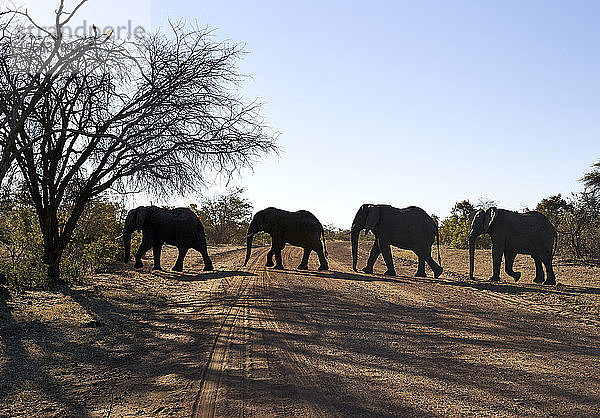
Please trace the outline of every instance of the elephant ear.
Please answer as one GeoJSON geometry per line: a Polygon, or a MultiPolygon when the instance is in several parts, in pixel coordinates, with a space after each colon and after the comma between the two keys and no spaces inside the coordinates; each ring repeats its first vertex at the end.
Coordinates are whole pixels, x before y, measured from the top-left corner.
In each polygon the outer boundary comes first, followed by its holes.
{"type": "Polygon", "coordinates": [[[274,210],[267,210],[262,211],[259,219],[259,223],[264,231],[270,231],[278,224],[279,220],[279,213],[274,210]]]}
{"type": "Polygon", "coordinates": [[[497,216],[497,209],[494,207],[490,207],[486,212],[484,220],[484,233],[487,233],[488,231],[493,225],[496,220],[497,216]]]}
{"type": "Polygon", "coordinates": [[[379,207],[374,206],[370,206],[367,208],[366,227],[366,232],[370,231],[369,230],[373,231],[379,221],[380,214],[380,210],[379,207]]]}
{"type": "Polygon", "coordinates": [[[148,213],[148,208],[142,206],[136,209],[136,216],[135,221],[136,229],[142,229],[146,221],[148,213]]]}

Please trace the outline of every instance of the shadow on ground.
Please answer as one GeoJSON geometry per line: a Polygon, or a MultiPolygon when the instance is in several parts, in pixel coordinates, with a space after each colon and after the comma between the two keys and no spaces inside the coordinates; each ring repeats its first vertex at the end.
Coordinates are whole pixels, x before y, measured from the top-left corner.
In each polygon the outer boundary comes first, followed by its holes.
{"type": "Polygon", "coordinates": [[[210,271],[198,274],[191,273],[163,272],[157,273],[164,277],[168,277],[180,281],[202,281],[226,278],[233,277],[256,276],[256,274],[245,271],[215,270],[217,271],[210,271]]]}
{"type": "MultiPolygon", "coordinates": [[[[479,305],[469,300],[438,300],[434,284],[502,293],[597,293],[599,289],[573,286],[550,287],[400,276],[366,275],[342,271],[310,271],[258,269],[256,273],[234,269],[202,273],[132,272],[132,266],[121,263],[114,271],[133,276],[110,275],[95,288],[63,289],[59,295],[77,303],[100,327],[85,327],[83,323],[14,319],[5,299],[0,296],[0,414],[83,415],[108,412],[100,408],[108,399],[117,406],[132,399],[140,399],[140,412],[150,416],[160,413],[184,414],[182,409],[158,409],[171,395],[168,383],[197,381],[202,375],[223,317],[217,307],[241,306],[240,298],[228,297],[228,286],[218,286],[219,292],[204,290],[210,279],[225,282],[248,281],[252,313],[260,321],[237,322],[230,350],[242,356],[250,349],[243,343],[249,335],[257,337],[251,349],[253,364],[268,364],[267,376],[255,376],[252,368],[228,369],[220,376],[230,397],[222,415],[229,415],[250,399],[265,410],[293,414],[283,408],[296,402],[313,404],[329,412],[347,416],[438,415],[482,414],[503,415],[562,415],[571,410],[582,416],[596,413],[600,398],[600,341],[597,328],[578,328],[539,312],[479,305]],[[348,291],[341,281],[368,286],[370,282],[397,285],[398,296],[380,294],[360,286],[348,291]],[[402,297],[401,290],[406,284],[423,286],[422,300],[402,297]],[[29,404],[18,404],[26,393],[36,393],[29,404]],[[267,277],[264,286],[254,281],[264,273],[267,277]],[[145,400],[149,393],[156,394],[156,402],[145,400]]],[[[179,404],[187,394],[178,393],[179,404]]]]}
{"type": "MultiPolygon", "coordinates": [[[[561,406],[568,405],[574,411],[594,411],[600,399],[600,376],[593,365],[600,360],[600,347],[596,332],[570,329],[568,324],[556,324],[542,313],[514,309],[499,312],[466,300],[452,301],[442,306],[398,297],[387,299],[361,291],[349,292],[342,288],[322,288],[323,281],[310,280],[316,278],[356,281],[384,281],[390,283],[433,283],[434,279],[376,276],[330,271],[267,270],[268,286],[259,287],[256,299],[263,303],[253,306],[258,317],[273,318],[276,328],[239,325],[235,340],[254,334],[262,334],[262,346],[252,346],[253,362],[270,364],[270,380],[246,378],[227,370],[222,377],[230,392],[232,404],[243,401],[238,391],[242,381],[258,404],[267,411],[274,405],[293,402],[314,404],[329,412],[344,415],[388,416],[400,414],[425,415],[444,413],[538,414],[566,411],[561,406]]],[[[440,284],[462,286],[460,282],[435,282],[440,284]]],[[[535,291],[544,292],[551,290],[542,288],[535,291]]],[[[225,409],[224,415],[235,411],[225,409]]]]}

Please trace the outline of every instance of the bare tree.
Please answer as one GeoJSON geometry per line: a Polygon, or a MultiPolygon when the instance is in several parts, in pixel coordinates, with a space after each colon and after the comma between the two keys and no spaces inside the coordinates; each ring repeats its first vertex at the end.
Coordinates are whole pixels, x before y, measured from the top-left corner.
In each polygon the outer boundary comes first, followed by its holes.
{"type": "MultiPolygon", "coordinates": [[[[172,26],[170,36],[158,34],[122,41],[102,35],[62,42],[60,17],[65,13],[58,8],[55,31],[58,35],[58,56],[68,54],[75,42],[91,46],[92,55],[78,54],[70,60],[69,70],[53,75],[15,136],[16,159],[20,173],[26,183],[38,216],[44,240],[44,261],[48,266],[49,283],[58,284],[60,260],[87,202],[109,191],[143,190],[161,194],[181,194],[196,190],[207,171],[229,174],[249,165],[258,157],[276,149],[274,140],[259,115],[259,104],[245,104],[236,92],[242,79],[235,66],[243,51],[238,46],[215,41],[208,30],[197,28],[187,29],[181,24],[172,26]]],[[[36,55],[36,49],[24,49],[19,53],[36,55]]],[[[56,36],[49,32],[42,35],[43,39],[56,36]]]]}
{"type": "Polygon", "coordinates": [[[87,0],[79,1],[71,13],[64,10],[64,1],[60,2],[55,15],[55,32],[51,32],[33,21],[26,10],[9,10],[0,8],[0,186],[13,165],[17,155],[23,150],[23,143],[19,145],[17,138],[35,107],[57,78],[74,71],[74,63],[81,64],[82,61],[97,62],[100,57],[95,53],[98,46],[106,42],[109,36],[92,39],[80,38],[65,39],[62,35],[63,29],[70,21],[74,14],[87,0]],[[36,36],[26,28],[33,28],[45,36],[36,36]]]}

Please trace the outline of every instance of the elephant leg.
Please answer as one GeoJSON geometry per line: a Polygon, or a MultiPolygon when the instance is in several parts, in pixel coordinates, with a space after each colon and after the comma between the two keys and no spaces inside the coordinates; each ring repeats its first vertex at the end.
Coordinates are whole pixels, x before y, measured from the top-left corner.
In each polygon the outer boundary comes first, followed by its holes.
{"type": "Polygon", "coordinates": [[[201,239],[194,248],[196,250],[201,253],[203,259],[204,265],[204,271],[212,271],[214,268],[211,260],[208,254],[206,241],[205,239],[201,239]]]}
{"type": "Polygon", "coordinates": [[[493,270],[493,274],[489,281],[500,281],[500,267],[502,259],[503,249],[498,245],[492,243],[492,254],[493,270]]]}
{"type": "Polygon", "coordinates": [[[267,254],[267,260],[265,265],[268,267],[272,267],[275,265],[273,261],[273,257],[275,253],[275,252],[272,246],[271,248],[267,254]]]}
{"type": "Polygon", "coordinates": [[[380,253],[380,251],[379,244],[377,239],[376,238],[371,249],[369,257],[366,265],[362,270],[364,273],[371,274],[373,273],[373,267],[376,260],[380,253]]]}
{"type": "Polygon", "coordinates": [[[307,270],[308,268],[308,264],[310,253],[312,250],[309,248],[306,247],[302,250],[304,250],[302,259],[300,264],[297,268],[300,270],[307,270]]]}
{"type": "Polygon", "coordinates": [[[277,269],[283,270],[284,268],[282,261],[282,251],[285,246],[285,243],[279,243],[275,245],[274,246],[274,251],[275,259],[276,263],[274,268],[277,269]]]}
{"type": "Polygon", "coordinates": [[[534,258],[536,270],[536,275],[533,281],[536,283],[540,284],[544,282],[544,272],[542,263],[541,259],[538,258],[534,258]]]}
{"type": "Polygon", "coordinates": [[[423,257],[417,254],[418,258],[418,267],[415,277],[428,277],[426,276],[425,267],[425,261],[423,257]]]}
{"type": "Polygon", "coordinates": [[[546,280],[542,283],[545,285],[556,285],[556,280],[552,265],[552,255],[548,256],[543,259],[543,263],[546,269],[546,280]]]}
{"type": "Polygon", "coordinates": [[[322,243],[319,241],[314,250],[317,254],[319,259],[320,265],[318,269],[320,271],[328,270],[329,269],[327,260],[325,257],[322,243]]]}
{"type": "Polygon", "coordinates": [[[162,270],[161,264],[160,262],[163,243],[161,242],[155,242],[153,246],[152,246],[154,262],[153,270],[162,270]]]}
{"type": "Polygon", "coordinates": [[[135,268],[142,268],[143,264],[141,260],[142,258],[148,250],[152,247],[152,243],[151,239],[147,236],[142,235],[142,241],[135,255],[135,268]]]}
{"type": "Polygon", "coordinates": [[[181,272],[183,269],[183,262],[188,249],[187,247],[179,247],[178,250],[178,257],[174,266],[172,269],[173,271],[177,271],[181,272]]]}
{"type": "Polygon", "coordinates": [[[392,276],[396,275],[391,254],[391,250],[390,246],[387,242],[383,243],[380,242],[379,247],[387,267],[387,269],[384,275],[392,276]]]}
{"type": "Polygon", "coordinates": [[[510,251],[505,249],[504,253],[505,261],[505,272],[517,282],[520,278],[522,273],[518,272],[514,272],[513,267],[514,261],[516,257],[516,252],[510,251]]]}
{"type": "Polygon", "coordinates": [[[438,279],[443,272],[443,268],[431,257],[431,249],[429,249],[425,254],[423,258],[425,260],[432,270],[434,274],[434,279],[438,279]]]}

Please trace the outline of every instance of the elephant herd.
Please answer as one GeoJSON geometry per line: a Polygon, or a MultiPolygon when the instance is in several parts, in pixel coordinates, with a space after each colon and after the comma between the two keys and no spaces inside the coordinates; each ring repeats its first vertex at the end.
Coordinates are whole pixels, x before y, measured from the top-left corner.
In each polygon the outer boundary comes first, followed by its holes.
{"type": "MultiPolygon", "coordinates": [[[[381,253],[387,268],[384,274],[392,276],[396,274],[391,254],[391,246],[413,251],[418,257],[417,277],[426,277],[425,264],[429,265],[436,279],[442,274],[439,246],[439,232],[436,222],[421,208],[414,206],[401,209],[386,205],[363,204],[357,211],[350,230],[352,250],[352,268],[357,271],[359,233],[364,230],[366,235],[370,230],[375,237],[366,266],[361,270],[371,274],[376,260],[381,253]],[[437,240],[437,263],[431,255],[431,247],[437,240]]],[[[535,260],[536,274],[534,282],[549,285],[557,284],[551,263],[557,242],[557,231],[543,214],[535,211],[519,213],[493,207],[476,213],[469,234],[469,277],[473,279],[475,244],[477,237],[486,233],[490,235],[492,242],[493,274],[490,281],[499,281],[502,255],[505,259],[505,272],[517,282],[522,274],[513,270],[513,264],[517,254],[528,254],[535,260]]],[[[153,206],[141,207],[130,210],[126,218],[123,233],[125,260],[129,262],[132,232],[142,230],[142,241],[135,255],[135,268],[141,268],[143,255],[152,247],[154,259],[154,269],[161,269],[160,257],[163,244],[175,245],[178,250],[178,258],[172,270],[182,271],[184,258],[190,247],[200,252],[204,262],[204,270],[212,270],[213,266],[207,251],[206,237],[202,223],[190,209],[180,208],[169,210],[153,206]]],[[[298,269],[307,270],[310,252],[315,251],[320,261],[319,270],[328,270],[328,264],[323,225],[311,212],[303,210],[292,212],[270,207],[256,213],[248,227],[245,266],[250,258],[254,234],[266,231],[271,237],[272,244],[265,265],[283,270],[282,251],[286,244],[303,248],[304,252],[298,269]]]]}

